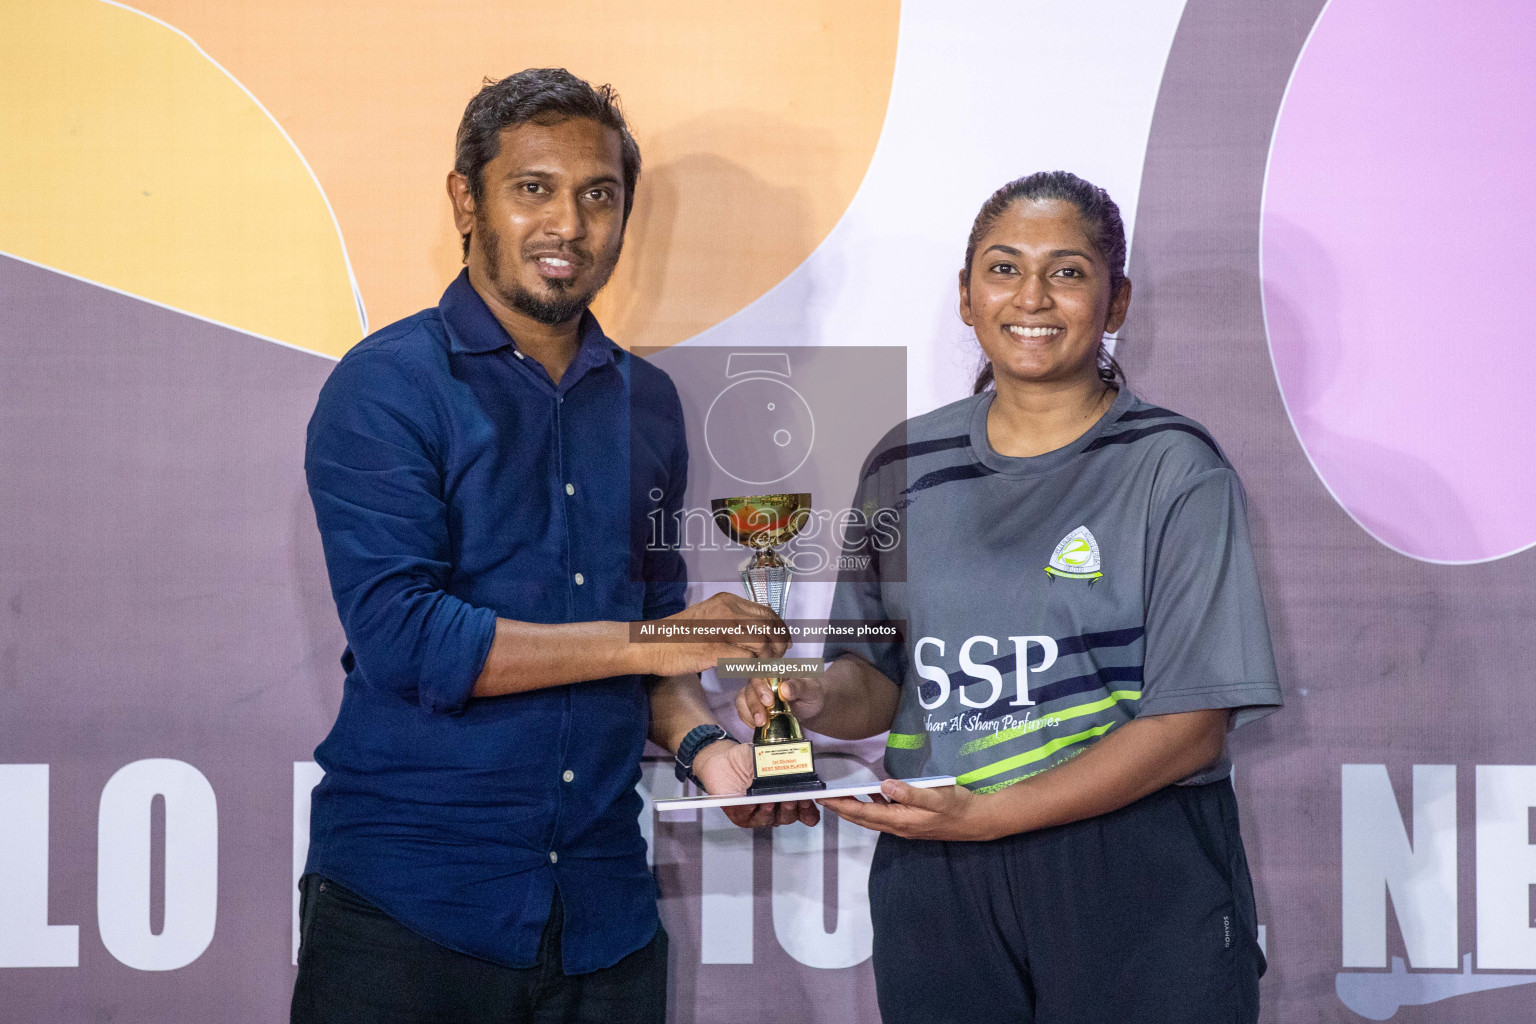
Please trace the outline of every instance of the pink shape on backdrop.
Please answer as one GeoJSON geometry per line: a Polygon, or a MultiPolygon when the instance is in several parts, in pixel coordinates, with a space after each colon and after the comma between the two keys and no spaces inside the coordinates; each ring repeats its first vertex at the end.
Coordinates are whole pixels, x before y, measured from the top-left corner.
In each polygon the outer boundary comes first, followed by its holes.
{"type": "Polygon", "coordinates": [[[1536,287],[1536,23],[1527,4],[1442,0],[1331,0],[1298,61],[1275,127],[1265,188],[1262,228],[1262,285],[1270,349],[1282,395],[1299,438],[1321,479],[1348,513],[1379,541],[1408,556],[1435,562],[1471,562],[1503,557],[1536,544],[1536,469],[1531,402],[1536,353],[1526,319],[1536,287]]]}

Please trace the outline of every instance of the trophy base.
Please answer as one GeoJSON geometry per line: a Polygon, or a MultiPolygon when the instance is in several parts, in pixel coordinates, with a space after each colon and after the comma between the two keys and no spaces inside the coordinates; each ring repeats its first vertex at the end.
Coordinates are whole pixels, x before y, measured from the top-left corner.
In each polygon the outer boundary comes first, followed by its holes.
{"type": "Polygon", "coordinates": [[[747,790],[747,796],[771,795],[798,792],[809,792],[825,790],[827,785],[812,771],[802,773],[757,779],[747,790]]]}
{"type": "Polygon", "coordinates": [[[827,787],[815,770],[814,755],[810,742],[803,740],[786,742],[755,742],[753,746],[755,780],[747,790],[748,796],[820,791],[827,787]]]}

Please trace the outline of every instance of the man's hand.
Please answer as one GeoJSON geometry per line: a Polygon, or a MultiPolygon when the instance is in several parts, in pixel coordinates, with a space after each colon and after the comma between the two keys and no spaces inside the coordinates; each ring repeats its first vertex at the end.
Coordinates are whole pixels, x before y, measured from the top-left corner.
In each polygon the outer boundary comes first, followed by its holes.
{"type": "MultiPolygon", "coordinates": [[[[826,677],[790,677],[780,681],[779,694],[796,718],[803,724],[814,719],[823,707],[827,688],[826,677]]],[[[773,705],[775,698],[768,678],[753,678],[737,693],[736,706],[740,718],[747,725],[756,728],[766,724],[768,711],[773,705]]]]}
{"type": "MultiPolygon", "coordinates": [[[[694,759],[693,772],[704,784],[706,792],[713,794],[744,793],[754,779],[752,751],[750,744],[719,740],[703,748],[694,759]]],[[[798,820],[811,827],[819,821],[819,810],[814,802],[808,800],[726,807],[722,809],[730,820],[739,826],[752,828],[791,824],[798,820]]]]}
{"type": "Polygon", "coordinates": [[[720,592],[669,617],[658,620],[658,624],[696,625],[706,621],[735,623],[759,628],[749,631],[743,630],[727,638],[706,641],[696,640],[635,644],[636,652],[642,664],[636,671],[659,676],[670,676],[697,672],[714,667],[721,658],[778,658],[789,646],[788,632],[781,619],[767,607],[737,595],[720,592]]]}

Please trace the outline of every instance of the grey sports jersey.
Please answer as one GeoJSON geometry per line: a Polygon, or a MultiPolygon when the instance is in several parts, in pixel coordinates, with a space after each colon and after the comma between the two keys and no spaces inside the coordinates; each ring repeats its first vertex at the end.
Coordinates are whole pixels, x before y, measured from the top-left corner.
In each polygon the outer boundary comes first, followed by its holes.
{"type": "MultiPolygon", "coordinates": [[[[863,510],[896,509],[895,529],[884,524],[885,552],[873,530],[850,534],[850,548],[875,553],[871,573],[840,578],[832,611],[833,618],[907,620],[903,644],[828,643],[826,658],[855,653],[877,666],[903,690],[885,757],[892,777],[951,774],[979,793],[999,789],[1075,756],[1112,729],[1140,715],[1234,707],[1233,727],[1272,713],[1282,702],[1238,478],[1208,433],[1195,422],[1141,401],[1124,388],[1099,422],[1072,445],[1034,458],[1002,457],[987,443],[986,418],[994,392],[965,399],[909,421],[884,440],[866,464],[856,500],[863,510]]],[[[1185,783],[1211,782],[1230,773],[1226,756],[1185,783]]]]}

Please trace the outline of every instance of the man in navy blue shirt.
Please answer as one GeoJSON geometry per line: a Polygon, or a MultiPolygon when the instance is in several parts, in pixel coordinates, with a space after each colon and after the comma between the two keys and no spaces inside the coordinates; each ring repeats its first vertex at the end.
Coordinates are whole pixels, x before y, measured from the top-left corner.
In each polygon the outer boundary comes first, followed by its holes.
{"type": "MultiPolygon", "coordinates": [[[[608,340],[587,308],[617,262],[639,172],[639,153],[612,95],[557,69],[527,71],[483,88],[465,111],[448,189],[467,264],[436,306],[374,333],[345,355],[323,388],[309,430],[306,469],[338,610],[347,636],[345,693],[335,726],[315,754],[327,774],[313,794],[294,1022],[663,1021],[667,951],[639,826],[638,765],[647,736],[669,749],[708,791],[743,791],[751,778],[750,749],[724,737],[707,706],[696,673],[722,656],[779,656],[783,638],[743,639],[736,643],[631,643],[628,622],[665,618],[775,622],[767,609],[725,592],[686,609],[681,554],[649,543],[647,512],[680,510],[688,466],[680,405],[669,378],[608,340]]],[[[739,811],[738,824],[764,825],[816,818],[808,802],[739,811]]]]}

